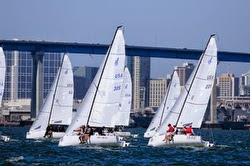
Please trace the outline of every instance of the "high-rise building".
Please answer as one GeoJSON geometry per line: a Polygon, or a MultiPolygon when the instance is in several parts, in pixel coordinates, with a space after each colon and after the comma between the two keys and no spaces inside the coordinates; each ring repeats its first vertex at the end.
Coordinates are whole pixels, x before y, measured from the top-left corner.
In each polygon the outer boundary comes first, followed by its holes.
{"type": "Polygon", "coordinates": [[[149,89],[150,69],[150,57],[143,57],[135,56],[133,57],[128,57],[127,60],[127,65],[129,69],[131,74],[133,91],[132,102],[132,110],[135,112],[139,112],[143,109],[149,105],[149,89]]]}
{"type": "Polygon", "coordinates": [[[240,92],[239,92],[241,96],[250,96],[250,71],[249,71],[246,73],[241,75],[240,78],[240,92]]]}
{"type": "Polygon", "coordinates": [[[170,81],[170,79],[151,79],[149,82],[149,88],[150,86],[149,95],[149,107],[153,108],[155,110],[159,107],[165,95],[167,88],[168,85],[170,81]]]}
{"type": "Polygon", "coordinates": [[[191,74],[195,66],[191,63],[185,62],[187,63],[182,63],[184,64],[180,67],[177,67],[176,65],[175,70],[177,71],[180,81],[180,86],[183,87],[187,81],[191,74]]]}
{"type": "Polygon", "coordinates": [[[95,76],[98,70],[98,67],[89,67],[86,66],[82,67],[75,67],[73,68],[74,78],[74,98],[77,99],[83,99],[87,91],[95,76]]]}
{"type": "MultiPolygon", "coordinates": [[[[32,81],[32,56],[30,52],[9,51],[5,51],[6,67],[6,75],[5,88],[4,93],[3,100],[11,100],[13,101],[19,99],[30,99],[31,97],[32,81]]],[[[51,85],[53,82],[56,75],[61,62],[61,54],[59,53],[45,53],[43,59],[43,78],[44,82],[43,85],[44,89],[43,94],[44,98],[46,97],[51,85]]]]}
{"type": "Polygon", "coordinates": [[[239,78],[237,78],[233,75],[235,74],[222,74],[221,76],[217,78],[218,94],[218,95],[220,98],[227,97],[234,97],[239,95],[239,78]]]}

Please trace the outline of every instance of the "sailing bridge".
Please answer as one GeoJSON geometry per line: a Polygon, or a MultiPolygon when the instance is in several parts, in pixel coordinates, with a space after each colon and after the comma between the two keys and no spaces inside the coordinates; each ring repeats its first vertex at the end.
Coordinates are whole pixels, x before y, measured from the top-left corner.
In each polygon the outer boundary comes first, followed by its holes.
{"type": "MultiPolygon", "coordinates": [[[[98,54],[105,55],[108,49],[109,45],[103,44],[79,43],[57,42],[40,41],[22,40],[0,40],[0,46],[6,51],[30,51],[33,58],[33,72],[32,89],[31,112],[31,118],[35,118],[38,112],[41,105],[42,97],[41,93],[43,89],[39,81],[42,77],[42,70],[43,56],[45,52],[55,52],[68,53],[91,54],[98,54]]],[[[198,60],[203,50],[198,50],[183,48],[174,48],[156,47],[134,46],[130,45],[126,45],[126,55],[129,56],[155,57],[162,58],[187,59],[198,60]]],[[[218,60],[221,61],[244,62],[250,62],[250,53],[234,52],[218,51],[218,60]]]]}
{"type": "Polygon", "coordinates": [[[218,97],[217,98],[217,106],[220,107],[226,107],[224,108],[233,110],[239,108],[241,108],[243,110],[248,110],[250,107],[250,98],[249,96],[229,97],[223,97],[225,96],[221,97],[220,96],[218,97]]]}

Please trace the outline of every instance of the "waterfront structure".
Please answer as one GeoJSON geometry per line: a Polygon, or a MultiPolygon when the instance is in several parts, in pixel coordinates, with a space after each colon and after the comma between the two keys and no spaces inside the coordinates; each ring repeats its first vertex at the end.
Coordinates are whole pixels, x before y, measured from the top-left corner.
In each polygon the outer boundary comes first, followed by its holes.
{"type": "Polygon", "coordinates": [[[234,74],[222,74],[221,76],[217,78],[217,82],[218,92],[217,96],[221,99],[229,97],[235,97],[239,95],[239,78],[235,77],[234,74]]]}
{"type": "Polygon", "coordinates": [[[74,80],[74,99],[83,99],[96,74],[98,70],[98,67],[89,67],[87,66],[81,67],[78,66],[73,68],[74,80]]]}
{"type": "Polygon", "coordinates": [[[132,97],[132,110],[135,112],[139,112],[144,111],[142,110],[150,104],[148,103],[149,97],[149,86],[148,82],[150,78],[150,58],[148,57],[143,57],[136,56],[132,57],[128,57],[127,60],[127,65],[129,70],[130,70],[132,81],[132,86],[133,90],[132,97]]]}
{"type": "MultiPolygon", "coordinates": [[[[32,56],[30,52],[9,51],[5,51],[6,63],[6,75],[5,90],[3,98],[4,102],[4,103],[9,102],[18,101],[21,99],[30,100],[31,96],[32,86],[32,71],[33,65],[32,60],[32,56]]],[[[44,54],[43,63],[43,77],[42,81],[43,91],[41,94],[43,99],[44,98],[45,98],[56,75],[59,66],[61,61],[61,54],[59,53],[46,53],[44,54]]],[[[41,105],[43,101],[39,101],[41,105]]]]}
{"type": "Polygon", "coordinates": [[[170,81],[170,79],[150,79],[149,84],[149,107],[153,108],[155,110],[159,107],[163,99],[165,94],[166,94],[167,87],[170,81]]]}
{"type": "Polygon", "coordinates": [[[180,67],[176,66],[175,69],[177,71],[180,81],[180,86],[183,87],[191,74],[195,66],[191,63],[186,62],[180,67]]]}
{"type": "Polygon", "coordinates": [[[240,78],[240,82],[239,80],[240,84],[240,96],[250,96],[250,71],[248,71],[248,72],[241,75],[240,78]]]}

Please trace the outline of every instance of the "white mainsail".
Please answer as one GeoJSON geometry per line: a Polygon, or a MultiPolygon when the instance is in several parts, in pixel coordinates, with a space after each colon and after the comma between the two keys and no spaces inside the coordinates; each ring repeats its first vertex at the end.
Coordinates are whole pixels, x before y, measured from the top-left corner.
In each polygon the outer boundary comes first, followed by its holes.
{"type": "Polygon", "coordinates": [[[30,129],[30,132],[37,132],[41,131],[45,132],[48,125],[49,124],[65,125],[69,125],[71,121],[73,102],[73,73],[71,63],[67,55],[65,54],[62,61],[62,64],[58,70],[57,76],[56,76],[48,94],[42,107],[36,119],[32,125],[30,129]]]}
{"type": "Polygon", "coordinates": [[[6,69],[5,57],[2,47],[0,47],[0,105],[1,105],[4,92],[5,81],[6,69]]]}
{"type": "Polygon", "coordinates": [[[51,116],[49,124],[62,125],[69,125],[71,122],[72,118],[73,98],[74,85],[73,82],[73,72],[71,63],[67,55],[64,56],[63,64],[61,70],[61,74],[58,81],[57,88],[54,99],[54,104],[53,102],[51,116]]]}
{"type": "Polygon", "coordinates": [[[145,134],[144,133],[144,137],[152,137],[155,133],[159,126],[161,126],[162,123],[165,118],[169,113],[179,96],[180,94],[180,82],[177,71],[174,71],[171,82],[167,89],[166,93],[162,102],[156,113],[149,126],[145,134]]]}
{"type": "Polygon", "coordinates": [[[217,65],[217,49],[215,37],[213,34],[210,38],[206,48],[204,52],[201,56],[197,64],[180,95],[176,102],[165,119],[162,124],[159,128],[156,133],[158,135],[166,133],[167,126],[169,123],[173,125],[177,125],[179,128],[185,125],[191,124],[193,128],[200,128],[202,120],[206,110],[214,81],[217,65]]]}
{"type": "Polygon", "coordinates": [[[125,42],[123,34],[121,27],[118,27],[117,29],[111,45],[97,73],[86,94],[83,102],[80,106],[72,122],[67,130],[65,135],[60,141],[59,145],[63,143],[65,137],[70,136],[74,136],[76,133],[73,131],[78,128],[82,125],[88,125],[92,127],[114,127],[115,125],[114,121],[112,120],[116,113],[119,108],[119,104],[121,96],[123,77],[122,77],[125,64],[125,42]]]}
{"type": "Polygon", "coordinates": [[[131,76],[129,71],[127,67],[125,67],[123,75],[123,82],[122,86],[121,101],[119,111],[117,112],[117,116],[114,117],[115,123],[115,125],[120,126],[127,126],[129,125],[130,113],[131,109],[132,93],[132,85],[131,76]]]}

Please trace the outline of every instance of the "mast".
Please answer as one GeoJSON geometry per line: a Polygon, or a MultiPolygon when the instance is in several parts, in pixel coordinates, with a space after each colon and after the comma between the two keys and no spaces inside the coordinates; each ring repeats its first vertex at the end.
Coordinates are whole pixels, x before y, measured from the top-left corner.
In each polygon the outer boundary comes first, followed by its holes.
{"type": "Polygon", "coordinates": [[[52,100],[53,100],[51,105],[49,118],[48,123],[47,127],[49,125],[52,113],[53,109],[52,109],[54,104],[56,92],[57,92],[59,80],[61,73],[64,61],[65,55],[64,53],[61,65],[59,69],[59,73],[57,78],[56,83],[55,89],[52,100]]]}
{"type": "Polygon", "coordinates": [[[189,95],[190,91],[193,86],[193,83],[196,77],[198,71],[200,67],[202,61],[205,55],[205,53],[207,49],[209,43],[212,37],[216,35],[214,34],[212,35],[211,35],[208,41],[204,51],[201,56],[202,56],[200,59],[194,75],[191,82],[189,89],[186,89],[185,85],[184,88],[187,90],[187,94],[184,101],[179,115],[178,114],[178,118],[175,125],[177,126],[178,123],[184,107],[186,103],[187,98],[189,95]]]}
{"type": "Polygon", "coordinates": [[[106,67],[107,62],[109,58],[111,49],[113,45],[114,40],[116,36],[117,32],[121,27],[122,29],[122,26],[118,26],[116,30],[115,34],[112,40],[111,45],[108,50],[107,56],[104,63],[103,68],[101,72],[100,79],[99,77],[98,84],[96,86],[95,94],[93,99],[92,102],[90,110],[87,121],[87,124],[86,125],[90,124],[89,123],[90,117],[93,109],[94,103],[94,102],[96,99],[96,97],[99,87],[101,81],[103,76],[104,70],[106,67]]]}

